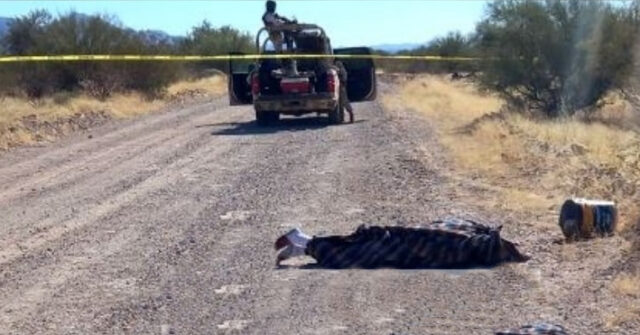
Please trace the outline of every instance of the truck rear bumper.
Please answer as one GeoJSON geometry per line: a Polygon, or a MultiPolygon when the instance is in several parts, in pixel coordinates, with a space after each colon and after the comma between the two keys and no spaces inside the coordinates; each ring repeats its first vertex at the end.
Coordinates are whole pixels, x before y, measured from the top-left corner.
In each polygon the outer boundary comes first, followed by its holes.
{"type": "Polygon", "coordinates": [[[254,106],[257,111],[295,112],[313,112],[334,110],[338,103],[338,99],[334,94],[328,93],[317,93],[313,94],[291,94],[285,95],[263,96],[254,97],[254,106]]]}

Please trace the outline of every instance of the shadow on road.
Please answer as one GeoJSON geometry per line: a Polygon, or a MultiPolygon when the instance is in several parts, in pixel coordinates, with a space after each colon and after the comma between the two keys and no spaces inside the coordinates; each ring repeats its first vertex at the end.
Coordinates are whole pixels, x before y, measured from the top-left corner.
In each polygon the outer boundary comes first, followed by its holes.
{"type": "Polygon", "coordinates": [[[426,273],[441,273],[456,277],[471,273],[488,273],[499,266],[489,267],[485,267],[477,266],[479,267],[457,268],[408,268],[388,267],[366,268],[357,268],[349,269],[329,268],[323,267],[316,263],[307,263],[309,264],[297,265],[287,265],[283,264],[275,266],[275,270],[285,271],[286,270],[312,270],[335,271],[351,271],[355,270],[366,271],[387,270],[408,271],[418,271],[426,273]]]}
{"type": "MultiPolygon", "coordinates": [[[[198,128],[205,127],[225,127],[225,128],[213,130],[211,134],[215,136],[220,135],[242,135],[265,134],[269,134],[286,131],[299,131],[321,129],[330,126],[330,125],[327,119],[323,117],[311,117],[307,118],[300,118],[282,119],[273,125],[265,126],[259,126],[255,121],[241,122],[229,122],[209,124],[195,126],[198,128]]],[[[354,122],[355,123],[365,122],[363,120],[359,120],[354,122]]],[[[349,123],[344,123],[340,125],[349,125],[349,123]]]]}

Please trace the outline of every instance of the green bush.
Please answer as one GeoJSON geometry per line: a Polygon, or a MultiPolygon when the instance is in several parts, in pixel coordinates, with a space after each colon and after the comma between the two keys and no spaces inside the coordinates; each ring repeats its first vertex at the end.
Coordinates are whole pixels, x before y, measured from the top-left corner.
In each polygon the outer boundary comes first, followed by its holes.
{"type": "MultiPolygon", "coordinates": [[[[475,57],[477,53],[473,38],[472,36],[464,36],[459,32],[450,32],[447,36],[435,38],[426,45],[415,49],[402,51],[396,53],[397,55],[428,56],[455,57],[475,57]]],[[[387,71],[394,72],[402,72],[413,73],[424,72],[435,73],[468,72],[474,72],[478,70],[478,63],[473,61],[427,60],[429,61],[417,60],[378,60],[377,66],[387,71]]],[[[377,52],[381,54],[389,54],[382,52],[377,52]]]]}
{"type": "MultiPolygon", "coordinates": [[[[191,33],[182,42],[180,46],[181,52],[185,54],[200,55],[218,55],[227,54],[231,52],[255,53],[255,43],[252,35],[237,30],[228,26],[224,26],[219,28],[214,28],[209,22],[205,20],[198,26],[193,27],[191,33]]],[[[192,64],[189,68],[196,72],[200,72],[200,70],[214,68],[223,71],[227,71],[227,61],[206,61],[192,64]]]]}
{"type": "MultiPolygon", "coordinates": [[[[10,54],[23,55],[105,54],[134,54],[147,53],[150,45],[145,44],[141,36],[134,31],[122,27],[111,18],[104,16],[87,16],[72,12],[54,19],[45,11],[35,11],[25,16],[16,18],[10,26],[5,41],[10,54]]],[[[57,62],[53,63],[25,63],[9,65],[13,68],[2,72],[16,78],[20,89],[29,96],[36,97],[62,90],[71,90],[83,88],[89,93],[103,99],[115,92],[130,89],[135,89],[148,94],[156,94],[172,80],[176,78],[180,70],[179,65],[173,63],[155,64],[145,64],[133,67],[127,64],[115,62],[57,62]]]]}
{"type": "Polygon", "coordinates": [[[639,35],[638,2],[628,4],[620,3],[615,6],[605,2],[576,0],[564,1],[558,0],[538,1],[516,0],[497,0],[488,6],[488,15],[477,27],[478,46],[483,56],[489,60],[484,64],[481,82],[486,87],[498,91],[515,103],[544,112],[548,116],[567,115],[598,101],[607,90],[623,85],[631,72],[633,64],[633,49],[639,35]]]}
{"type": "MultiPolygon", "coordinates": [[[[97,15],[89,16],[72,12],[53,18],[47,11],[38,10],[13,20],[3,44],[7,46],[7,53],[13,55],[117,54],[191,54],[206,55],[223,54],[233,51],[248,51],[252,45],[252,37],[229,27],[214,28],[207,22],[193,29],[189,37],[180,41],[155,41],[147,37],[144,33],[125,28],[112,17],[97,15]]],[[[73,62],[21,63],[0,65],[0,92],[15,94],[24,93],[31,97],[38,97],[62,90],[72,91],[80,89],[99,98],[105,98],[113,93],[131,90],[139,91],[150,96],[156,96],[162,94],[170,83],[210,67],[224,68],[225,62],[206,62],[199,64],[186,64],[178,62],[144,61],[118,61],[100,62],[84,61],[73,62]]]]}

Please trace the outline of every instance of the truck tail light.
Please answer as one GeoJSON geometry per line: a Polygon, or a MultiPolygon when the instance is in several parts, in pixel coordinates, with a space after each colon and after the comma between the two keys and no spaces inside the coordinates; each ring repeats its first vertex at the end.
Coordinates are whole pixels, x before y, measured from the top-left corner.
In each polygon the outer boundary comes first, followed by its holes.
{"type": "Polygon", "coordinates": [[[253,95],[256,95],[260,93],[260,85],[259,78],[257,73],[253,73],[251,79],[251,91],[253,95]]]}
{"type": "Polygon", "coordinates": [[[332,70],[327,73],[327,92],[335,92],[336,90],[338,78],[337,73],[334,71],[332,70]]]}

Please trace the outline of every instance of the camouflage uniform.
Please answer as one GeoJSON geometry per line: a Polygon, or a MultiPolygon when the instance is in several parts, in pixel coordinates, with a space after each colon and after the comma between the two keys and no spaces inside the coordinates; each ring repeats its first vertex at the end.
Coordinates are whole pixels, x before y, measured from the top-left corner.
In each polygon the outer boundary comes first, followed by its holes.
{"type": "Polygon", "coordinates": [[[346,69],[341,61],[336,61],[335,64],[337,68],[340,84],[340,102],[341,106],[346,109],[349,114],[351,124],[354,120],[353,109],[348,98],[347,87],[347,83],[348,75],[346,69]]]}
{"type": "Polygon", "coordinates": [[[346,236],[313,237],[306,246],[305,253],[315,259],[320,266],[328,268],[373,268],[382,267],[405,268],[458,268],[482,266],[492,266],[504,261],[526,262],[528,257],[519,253],[513,243],[500,238],[499,233],[500,228],[492,228],[469,221],[450,219],[445,221],[438,221],[424,227],[417,228],[401,227],[371,227],[361,226],[353,234],[346,236]]]}
{"type": "Polygon", "coordinates": [[[291,50],[292,46],[292,37],[289,33],[285,32],[283,33],[278,27],[286,24],[295,23],[287,18],[279,15],[275,12],[276,8],[275,1],[267,1],[267,11],[263,14],[262,19],[264,25],[267,29],[269,33],[269,37],[273,44],[276,51],[278,52],[282,52],[283,40],[286,42],[288,50],[291,50]]]}

